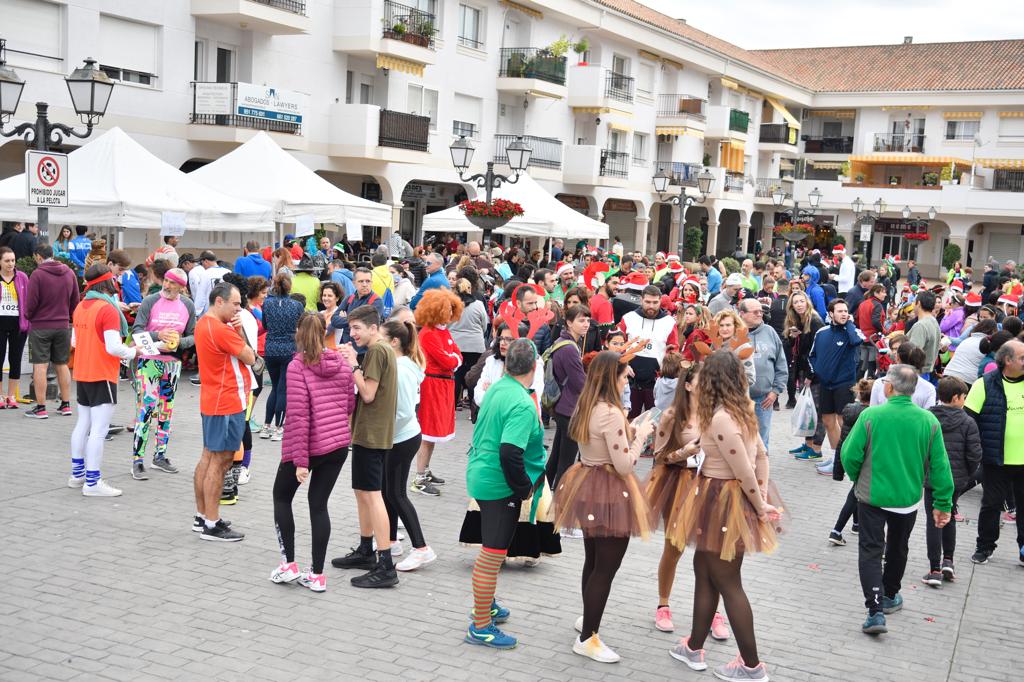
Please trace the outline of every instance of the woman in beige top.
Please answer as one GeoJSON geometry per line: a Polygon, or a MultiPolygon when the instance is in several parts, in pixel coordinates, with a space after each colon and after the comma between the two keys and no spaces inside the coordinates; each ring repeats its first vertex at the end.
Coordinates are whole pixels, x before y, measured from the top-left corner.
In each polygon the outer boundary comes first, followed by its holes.
{"type": "Polygon", "coordinates": [[[627,381],[627,365],[616,352],[602,351],[591,361],[584,385],[569,424],[569,435],[579,446],[581,461],[569,468],[558,482],[554,498],[556,527],[581,528],[584,537],[585,559],[582,582],[583,616],[576,622],[580,634],[573,646],[574,652],[600,662],[611,663],[618,661],[620,657],[600,641],[598,631],[612,583],[632,535],[639,535],[645,538],[649,535],[649,513],[644,496],[633,470],[643,442],[653,432],[654,424],[649,420],[644,421],[633,435],[620,398],[627,381]]]}
{"type": "Polygon", "coordinates": [[[770,552],[776,547],[780,507],[774,506],[774,489],[770,489],[767,453],[759,436],[757,419],[744,381],[741,360],[734,352],[719,349],[707,358],[698,377],[696,418],[704,460],[686,494],[679,517],[686,543],[695,549],[693,562],[695,577],[693,614],[690,637],[684,637],[670,653],[696,671],[706,669],[702,647],[708,634],[721,596],[741,654],[733,661],[715,672],[720,679],[768,680],[765,668],[758,658],[751,607],[743,589],[740,573],[744,554],[748,552],[770,552]]]}

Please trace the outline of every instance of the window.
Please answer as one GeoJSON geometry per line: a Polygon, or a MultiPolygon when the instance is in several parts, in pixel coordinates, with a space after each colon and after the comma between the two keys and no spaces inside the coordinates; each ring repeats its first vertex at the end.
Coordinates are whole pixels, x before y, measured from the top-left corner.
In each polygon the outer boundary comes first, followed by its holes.
{"type": "Polygon", "coordinates": [[[114,67],[101,64],[98,68],[106,74],[109,78],[123,82],[130,82],[142,85],[151,85],[156,76],[152,74],[114,67]]]}
{"type": "Polygon", "coordinates": [[[353,104],[353,93],[354,73],[350,70],[346,70],[345,91],[345,104],[353,104]]]}
{"type": "Polygon", "coordinates": [[[617,54],[614,54],[612,60],[612,70],[615,74],[630,76],[629,60],[627,58],[617,54]]]}
{"type": "Polygon", "coordinates": [[[160,29],[156,26],[137,22],[107,15],[100,15],[99,28],[96,44],[99,48],[97,57],[103,71],[111,77],[122,81],[150,85],[156,76],[158,62],[160,29]]]}
{"type": "Polygon", "coordinates": [[[228,48],[218,47],[216,57],[216,82],[223,83],[232,82],[234,79],[233,64],[234,66],[234,55],[233,50],[228,48]]]}
{"type": "Polygon", "coordinates": [[[822,134],[824,138],[837,138],[842,136],[842,123],[837,121],[824,121],[822,129],[822,134]]]}
{"type": "Polygon", "coordinates": [[[200,81],[205,79],[204,57],[205,53],[205,45],[203,41],[197,40],[194,43],[194,69],[193,80],[200,81]]]}
{"type": "Polygon", "coordinates": [[[478,49],[483,46],[482,17],[482,13],[480,9],[463,4],[459,5],[459,44],[478,49]]]}
{"type": "Polygon", "coordinates": [[[655,74],[654,66],[646,63],[641,63],[638,70],[637,85],[637,94],[641,96],[649,98],[653,97],[655,74]]]}
{"type": "Polygon", "coordinates": [[[482,99],[456,93],[453,100],[452,130],[454,135],[463,135],[479,139],[482,105],[482,99]]]}
{"type": "Polygon", "coordinates": [[[35,0],[0,0],[0,15],[7,30],[3,31],[3,36],[6,40],[7,58],[11,65],[55,69],[61,67],[58,62],[62,60],[62,36],[61,5],[35,0]]]}
{"type": "Polygon", "coordinates": [[[474,124],[462,121],[453,120],[453,126],[452,135],[459,137],[467,137],[471,138],[476,137],[477,131],[476,127],[474,124]]]}
{"type": "Polygon", "coordinates": [[[980,130],[980,120],[950,120],[946,122],[945,140],[973,140],[980,130]]]}
{"type": "Polygon", "coordinates": [[[1002,143],[1024,143],[1024,117],[1001,117],[999,120],[998,137],[998,141],[1002,143]]]}
{"type": "Polygon", "coordinates": [[[633,140],[632,163],[635,166],[647,167],[648,163],[648,136],[643,134],[634,134],[633,140]]]}
{"type": "Polygon", "coordinates": [[[438,94],[436,90],[427,89],[420,85],[409,84],[408,89],[408,101],[407,105],[408,113],[417,115],[428,116],[430,119],[430,130],[436,130],[437,126],[437,116],[438,94]]]}

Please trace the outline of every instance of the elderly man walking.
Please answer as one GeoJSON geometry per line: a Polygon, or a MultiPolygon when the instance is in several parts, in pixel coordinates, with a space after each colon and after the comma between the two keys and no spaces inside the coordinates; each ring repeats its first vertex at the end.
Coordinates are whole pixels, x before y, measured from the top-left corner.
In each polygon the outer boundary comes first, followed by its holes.
{"type": "Polygon", "coordinates": [[[431,289],[438,288],[449,288],[449,282],[444,272],[444,260],[438,253],[430,253],[425,256],[427,277],[424,280],[410,302],[410,307],[414,310],[425,293],[431,289]]]}
{"type": "Polygon", "coordinates": [[[933,499],[933,515],[936,527],[941,528],[949,522],[954,488],[953,479],[938,420],[933,414],[914,405],[911,398],[918,381],[916,370],[908,365],[894,365],[889,369],[885,384],[887,403],[868,408],[862,412],[842,447],[841,460],[847,474],[854,483],[854,493],[858,503],[859,539],[859,574],[868,614],[861,630],[869,635],[887,632],[885,615],[901,611],[903,603],[900,589],[907,562],[908,543],[922,498],[925,471],[928,470],[933,499]]]}
{"type": "Polygon", "coordinates": [[[768,447],[773,413],[775,404],[785,388],[788,380],[788,367],[783,343],[774,328],[764,323],[763,307],[759,301],[752,299],[741,299],[737,306],[741,317],[749,331],[749,342],[754,347],[755,383],[749,388],[751,398],[754,402],[760,436],[766,447],[768,447]]]}

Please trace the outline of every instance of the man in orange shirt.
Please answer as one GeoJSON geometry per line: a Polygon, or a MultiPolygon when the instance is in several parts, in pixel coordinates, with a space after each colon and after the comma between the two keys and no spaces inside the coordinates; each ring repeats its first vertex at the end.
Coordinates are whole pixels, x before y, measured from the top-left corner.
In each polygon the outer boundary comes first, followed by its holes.
{"type": "Polygon", "coordinates": [[[197,510],[193,525],[193,532],[200,532],[203,540],[234,542],[244,538],[244,534],[231,529],[228,523],[219,518],[219,503],[224,476],[231,465],[234,452],[240,448],[244,431],[246,403],[251,381],[249,372],[241,365],[253,365],[256,357],[254,350],[248,346],[242,336],[240,291],[233,285],[222,281],[211,289],[208,312],[196,323],[194,336],[201,380],[200,403],[203,431],[203,452],[194,474],[194,488],[197,510]]]}

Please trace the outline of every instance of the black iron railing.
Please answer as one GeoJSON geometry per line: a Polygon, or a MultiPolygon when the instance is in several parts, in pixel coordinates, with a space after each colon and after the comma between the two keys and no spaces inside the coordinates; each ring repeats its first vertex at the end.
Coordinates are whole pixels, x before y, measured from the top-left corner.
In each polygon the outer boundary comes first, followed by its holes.
{"type": "Polygon", "coordinates": [[[635,78],[613,72],[607,72],[606,79],[605,96],[623,102],[634,102],[635,78]]]}
{"type": "Polygon", "coordinates": [[[379,145],[426,152],[428,149],[430,118],[428,117],[382,109],[380,113],[379,132],[379,145]]]}
{"type": "Polygon", "coordinates": [[[390,0],[385,0],[384,4],[383,27],[383,37],[398,40],[422,47],[434,49],[434,37],[437,33],[435,16],[431,13],[390,0]]]}
{"type": "Polygon", "coordinates": [[[474,124],[461,121],[453,120],[453,135],[461,137],[473,138],[477,132],[477,126],[474,124]]]}
{"type": "Polygon", "coordinates": [[[500,52],[499,77],[520,78],[532,78],[560,85],[564,85],[566,81],[566,57],[557,57],[553,55],[545,48],[502,48],[500,52]]]}
{"type": "Polygon", "coordinates": [[[624,178],[628,177],[629,163],[629,154],[612,150],[602,149],[601,151],[599,175],[606,177],[617,177],[624,178]]]}
{"type": "MultiPolygon", "coordinates": [[[[533,150],[527,167],[534,167],[560,169],[562,164],[562,140],[527,135],[522,137],[524,143],[533,150]]],[[[500,164],[508,164],[507,147],[520,136],[500,134],[495,136],[495,151],[494,162],[500,164]]]]}
{"type": "Polygon", "coordinates": [[[874,146],[873,151],[878,152],[905,152],[922,153],[924,149],[925,135],[913,133],[876,133],[874,137],[874,146]]]}
{"type": "Polygon", "coordinates": [[[853,150],[853,136],[832,137],[803,135],[801,138],[804,142],[804,153],[831,153],[850,154],[853,150]]]}
{"type": "MultiPolygon", "coordinates": [[[[236,113],[226,114],[197,112],[195,90],[196,82],[193,80],[193,107],[189,117],[189,122],[195,124],[245,128],[298,135],[302,135],[302,127],[301,122],[293,122],[254,116],[243,116],[236,113]]],[[[225,94],[229,99],[231,112],[238,112],[237,89],[237,83],[200,83],[204,85],[221,87],[225,89],[225,94]]]]}
{"type": "Polygon", "coordinates": [[[1024,171],[1001,170],[997,169],[994,173],[993,189],[997,191],[1024,192],[1024,171]]]}
{"type": "Polygon", "coordinates": [[[305,16],[306,1],[302,0],[252,0],[252,1],[278,9],[280,9],[305,16]]]}
{"type": "Polygon", "coordinates": [[[784,123],[782,124],[761,124],[759,141],[763,143],[775,143],[793,145],[797,145],[798,134],[798,130],[784,123]]]}
{"type": "Polygon", "coordinates": [[[681,186],[698,187],[697,176],[701,172],[702,168],[701,164],[680,162],[657,162],[655,172],[663,172],[670,177],[669,185],[681,186]]]}
{"type": "Polygon", "coordinates": [[[730,109],[729,130],[746,133],[748,131],[750,124],[750,115],[744,111],[736,109],[730,109]]]}
{"type": "Polygon", "coordinates": [[[663,94],[657,96],[657,116],[688,117],[706,121],[706,100],[689,95],[679,94],[663,94]]]}
{"type": "Polygon", "coordinates": [[[724,187],[725,191],[733,191],[742,192],[744,189],[744,175],[741,173],[726,172],[724,180],[724,187]]]}

